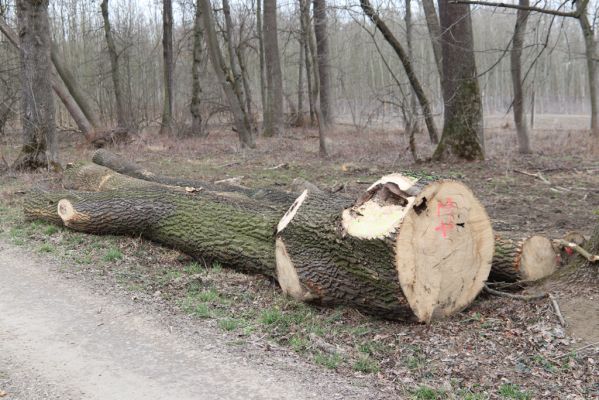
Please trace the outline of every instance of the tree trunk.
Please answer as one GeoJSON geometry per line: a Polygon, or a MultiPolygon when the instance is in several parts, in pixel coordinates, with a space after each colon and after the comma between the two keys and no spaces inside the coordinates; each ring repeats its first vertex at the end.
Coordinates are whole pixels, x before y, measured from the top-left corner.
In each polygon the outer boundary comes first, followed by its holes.
{"type": "Polygon", "coordinates": [[[326,0],[313,0],[314,29],[316,42],[319,80],[319,89],[320,111],[322,115],[322,123],[326,126],[332,125],[333,115],[331,95],[330,72],[330,61],[327,25],[326,4],[326,0]]]}
{"type": "Polygon", "coordinates": [[[581,0],[576,3],[577,10],[580,14],[579,21],[584,38],[588,80],[591,114],[590,128],[591,132],[591,153],[599,155],[599,128],[597,96],[597,77],[595,60],[597,52],[593,26],[591,24],[588,17],[588,0],[581,0]]]}
{"type": "Polygon", "coordinates": [[[68,89],[60,78],[53,73],[52,80],[52,87],[57,96],[58,96],[78,127],[90,141],[91,139],[92,141],[95,130],[75,100],[71,95],[68,89]]]}
{"type": "MultiPolygon", "coordinates": [[[[91,136],[94,130],[92,125],[81,109],[80,105],[57,75],[53,73],[52,76],[52,87],[79,128],[87,137],[91,136]]],[[[6,23],[1,17],[0,19],[0,29],[15,48],[20,51],[20,45],[16,34],[6,23]]]]}
{"type": "Polygon", "coordinates": [[[58,147],[55,129],[54,103],[52,93],[51,39],[48,14],[48,0],[18,0],[17,5],[17,14],[20,42],[20,64],[21,76],[23,147],[13,166],[16,170],[34,170],[40,167],[48,167],[54,169],[60,169],[58,157],[58,147]]]}
{"type": "Polygon", "coordinates": [[[128,127],[128,122],[127,113],[125,109],[125,102],[122,94],[120,70],[119,63],[119,55],[114,40],[110,23],[108,7],[108,0],[102,0],[101,6],[101,10],[104,23],[104,30],[106,42],[110,59],[111,69],[111,73],[114,89],[117,117],[117,123],[119,127],[128,127]]]}
{"type": "MultiPolygon", "coordinates": [[[[303,41],[304,37],[303,33],[300,27],[300,36],[298,40],[299,55],[298,66],[298,74],[297,97],[297,111],[294,125],[297,127],[300,127],[304,125],[304,76],[305,60],[304,45],[303,41]]],[[[300,13],[300,20],[302,18],[300,13]]]]}
{"type": "Polygon", "coordinates": [[[436,160],[455,158],[467,160],[475,160],[484,159],[483,126],[482,106],[474,56],[472,24],[469,4],[453,4],[443,0],[438,0],[442,33],[443,82],[444,122],[442,137],[432,157],[436,160]]]}
{"type": "Polygon", "coordinates": [[[361,6],[365,13],[371,20],[382,34],[385,39],[394,50],[401,62],[406,73],[411,86],[417,97],[424,114],[425,122],[428,130],[431,143],[438,143],[438,136],[430,104],[417,77],[407,54],[397,39],[385,23],[380,18],[373,8],[371,4],[368,0],[360,0],[361,6]]]}
{"type": "Polygon", "coordinates": [[[278,42],[277,19],[277,0],[264,0],[264,31],[263,29],[265,52],[266,80],[266,87],[267,105],[264,111],[263,119],[264,121],[263,134],[267,137],[278,136],[282,134],[283,126],[283,98],[282,75],[278,42]]]}
{"type": "Polygon", "coordinates": [[[542,236],[536,235],[525,239],[517,241],[503,238],[498,236],[495,237],[495,252],[493,258],[490,275],[488,280],[492,282],[528,282],[537,281],[553,274],[557,269],[557,255],[550,240],[542,236]]]}
{"type": "Polygon", "coordinates": [[[259,46],[258,53],[259,59],[260,87],[261,101],[263,113],[267,106],[266,82],[265,73],[265,56],[263,36],[262,11],[262,6],[263,0],[257,0],[256,17],[258,42],[259,46]]]}
{"type": "MultiPolygon", "coordinates": [[[[417,115],[418,111],[417,104],[417,98],[413,89],[410,89],[410,105],[408,114],[405,120],[405,130],[408,137],[410,151],[415,162],[419,162],[419,160],[416,147],[415,134],[418,130],[418,120],[417,115]]],[[[411,0],[405,0],[405,18],[404,18],[406,29],[406,39],[408,50],[408,58],[411,63],[413,62],[413,45],[412,40],[413,28],[411,8],[411,0]]]]}
{"type": "Polygon", "coordinates": [[[310,22],[309,9],[310,5],[309,0],[300,0],[300,20],[303,39],[303,48],[305,61],[306,75],[308,94],[310,113],[310,120],[313,127],[316,123],[316,99],[314,87],[313,76],[315,75],[312,61],[314,57],[312,55],[313,52],[312,47],[313,41],[310,26],[310,22]]]}
{"type": "Polygon", "coordinates": [[[464,185],[454,181],[422,179],[392,175],[374,184],[352,208],[347,200],[305,191],[294,203],[287,213],[258,197],[251,197],[239,192],[185,191],[161,186],[116,188],[109,183],[103,187],[104,192],[31,193],[25,203],[26,218],[53,218],[51,211],[54,206],[66,227],[86,232],[140,235],[205,260],[215,259],[232,268],[276,277],[286,293],[298,298],[324,304],[345,304],[385,318],[414,318],[424,322],[459,311],[473,300],[480,290],[488,274],[493,250],[493,240],[490,223],[484,210],[464,185]],[[274,234],[277,226],[276,245],[274,234]]]}
{"type": "Polygon", "coordinates": [[[233,29],[233,25],[230,8],[228,0],[222,0],[224,18],[225,22],[225,30],[224,37],[227,47],[229,58],[230,71],[232,75],[232,85],[241,106],[249,121],[250,121],[247,108],[246,110],[246,97],[239,67],[237,64],[238,58],[235,51],[233,29]]]}
{"type": "Polygon", "coordinates": [[[99,128],[99,120],[91,105],[87,95],[83,92],[72,74],[63,63],[54,45],[52,45],[51,52],[51,59],[55,67],[58,74],[64,83],[69,92],[81,111],[92,126],[95,129],[99,128]]]}
{"type": "Polygon", "coordinates": [[[224,92],[233,115],[235,127],[239,136],[240,142],[242,147],[255,148],[255,143],[251,131],[251,126],[243,107],[235,93],[233,80],[228,74],[224,59],[219,46],[214,25],[214,18],[210,0],[198,0],[198,4],[201,8],[204,31],[211,62],[216,75],[224,92]]]}
{"type": "Polygon", "coordinates": [[[441,35],[441,30],[438,17],[435,9],[434,0],[422,0],[422,5],[432,45],[434,57],[440,80],[443,81],[443,65],[442,58],[441,35]]]}
{"type": "Polygon", "coordinates": [[[163,38],[162,42],[163,46],[164,80],[164,96],[163,109],[160,134],[172,134],[173,126],[174,102],[173,94],[174,88],[174,73],[173,50],[173,23],[172,0],[163,0],[163,38]]]}
{"type": "MultiPolygon", "coordinates": [[[[519,146],[519,152],[523,154],[531,153],[527,126],[524,109],[524,97],[521,67],[521,57],[528,18],[530,11],[522,9],[517,11],[517,18],[512,41],[512,47],[510,55],[511,70],[511,74],[513,89],[513,105],[514,121],[516,128],[519,146]]],[[[520,0],[519,4],[524,7],[529,7],[529,0],[520,0]]]]}
{"type": "Polygon", "coordinates": [[[200,77],[202,56],[203,37],[202,24],[202,13],[199,4],[196,4],[196,8],[193,32],[193,48],[192,71],[192,95],[190,109],[192,117],[192,122],[191,131],[193,135],[197,135],[201,137],[206,137],[207,135],[202,124],[201,105],[201,100],[202,90],[200,77]]]}

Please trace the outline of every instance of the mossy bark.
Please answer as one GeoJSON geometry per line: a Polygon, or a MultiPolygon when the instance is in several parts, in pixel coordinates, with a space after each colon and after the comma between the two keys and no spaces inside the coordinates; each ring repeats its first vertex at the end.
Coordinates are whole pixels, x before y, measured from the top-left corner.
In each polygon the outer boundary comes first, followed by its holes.
{"type": "Polygon", "coordinates": [[[443,72],[442,86],[444,105],[444,125],[441,139],[433,155],[433,159],[438,160],[455,158],[467,160],[473,160],[484,159],[482,104],[478,82],[474,55],[472,25],[469,6],[465,4],[451,4],[445,1],[439,1],[439,10],[442,34],[441,39],[442,46],[443,72]]]}
{"type": "Polygon", "coordinates": [[[402,292],[399,282],[395,262],[395,251],[390,240],[375,240],[361,239],[343,234],[341,211],[350,205],[337,199],[326,198],[316,193],[309,193],[291,221],[277,236],[285,245],[288,254],[301,282],[311,295],[312,300],[321,304],[345,304],[366,312],[388,318],[408,319],[414,317],[410,307],[402,292]]]}

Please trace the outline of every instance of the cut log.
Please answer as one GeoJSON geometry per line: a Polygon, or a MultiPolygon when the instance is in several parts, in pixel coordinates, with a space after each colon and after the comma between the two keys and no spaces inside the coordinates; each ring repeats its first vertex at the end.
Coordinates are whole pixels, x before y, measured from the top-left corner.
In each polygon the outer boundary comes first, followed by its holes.
{"type": "Polygon", "coordinates": [[[63,197],[59,194],[58,194],[37,188],[31,191],[24,197],[23,208],[24,216],[26,221],[40,220],[51,223],[56,225],[63,226],[63,222],[57,212],[58,201],[63,197]]]}
{"type": "Polygon", "coordinates": [[[555,251],[551,242],[548,238],[538,235],[536,235],[525,239],[517,241],[503,238],[499,236],[495,236],[495,250],[491,270],[489,277],[489,281],[494,282],[504,282],[508,283],[519,282],[531,282],[543,279],[552,274],[557,270],[558,264],[558,256],[555,251]]]}
{"type": "MultiPolygon", "coordinates": [[[[465,186],[458,182],[427,177],[388,176],[371,186],[354,206],[345,198],[307,191],[294,202],[294,206],[281,218],[290,203],[289,194],[235,187],[235,191],[187,190],[132,178],[94,164],[77,164],[65,172],[64,187],[107,192],[95,193],[84,192],[38,193],[43,199],[32,198],[32,203],[57,207],[59,216],[66,226],[83,232],[139,235],[206,260],[214,259],[234,269],[276,277],[284,291],[301,300],[329,304],[343,304],[387,318],[413,318],[424,322],[456,312],[467,306],[479,292],[489,272],[493,246],[490,223],[483,208],[465,186]]],[[[26,207],[30,215],[40,211],[40,207],[26,207]]],[[[45,218],[49,213],[45,207],[39,217],[45,218]]]]}
{"type": "Polygon", "coordinates": [[[457,312],[468,306],[481,290],[489,274],[493,252],[493,236],[490,221],[483,207],[466,186],[456,181],[394,174],[385,177],[371,186],[355,205],[340,212],[334,201],[306,190],[294,203],[277,226],[276,245],[277,276],[284,292],[302,300],[317,300],[323,303],[342,303],[385,316],[405,317],[408,313],[425,322],[457,312]]]}

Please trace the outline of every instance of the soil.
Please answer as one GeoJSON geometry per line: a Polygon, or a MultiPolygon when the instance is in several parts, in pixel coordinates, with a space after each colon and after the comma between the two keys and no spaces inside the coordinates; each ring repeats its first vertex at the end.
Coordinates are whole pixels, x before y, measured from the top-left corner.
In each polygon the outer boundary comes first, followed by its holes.
{"type": "MultiPolygon", "coordinates": [[[[599,398],[599,288],[593,283],[578,282],[576,287],[550,287],[566,320],[566,328],[561,326],[548,299],[524,302],[481,294],[469,308],[450,318],[427,325],[386,321],[362,315],[354,310],[318,308],[291,301],[280,294],[275,282],[192,260],[179,253],[137,238],[82,235],[65,229],[24,222],[19,212],[21,200],[31,186],[60,187],[57,177],[40,173],[0,176],[0,238],[13,254],[36,254],[43,263],[54,260],[46,272],[53,280],[65,280],[72,289],[85,291],[86,301],[115,302],[118,307],[129,307],[159,331],[172,326],[174,342],[231,366],[233,372],[250,370],[263,388],[277,382],[295,382],[288,391],[301,390],[323,399],[339,391],[343,398],[492,399],[507,398],[530,399],[535,398],[578,399],[599,398]]],[[[281,138],[258,140],[258,150],[239,150],[236,137],[231,132],[214,133],[206,140],[170,138],[149,134],[137,135],[130,144],[111,149],[163,174],[214,181],[239,176],[244,186],[292,189],[294,177],[304,178],[324,189],[355,196],[384,174],[408,169],[462,179],[484,204],[498,234],[515,239],[538,233],[557,239],[574,230],[586,235],[599,223],[599,161],[580,151],[586,138],[581,131],[535,129],[532,140],[537,153],[525,156],[512,153],[514,132],[497,129],[487,129],[488,161],[473,163],[412,163],[405,139],[390,131],[370,132],[368,136],[345,130],[331,133],[332,155],[324,161],[318,157],[318,141],[313,130],[294,129],[281,138]]],[[[40,381],[52,394],[45,397],[25,395],[19,398],[69,398],[71,387],[62,383],[15,351],[8,356],[9,369],[0,367],[0,389],[15,393],[40,381]]],[[[91,151],[82,144],[78,147],[64,146],[65,163],[90,158],[91,151]]],[[[75,305],[72,311],[90,321],[97,317],[75,305]]],[[[524,295],[545,289],[532,286],[519,291],[524,295]]],[[[74,387],[75,391],[91,393],[89,386],[74,387]]],[[[127,361],[119,368],[135,370],[127,361]]],[[[102,357],[101,352],[91,352],[90,357],[102,357]]],[[[170,341],[159,346],[177,346],[170,341]]],[[[431,150],[422,144],[422,153],[431,150]]]]}

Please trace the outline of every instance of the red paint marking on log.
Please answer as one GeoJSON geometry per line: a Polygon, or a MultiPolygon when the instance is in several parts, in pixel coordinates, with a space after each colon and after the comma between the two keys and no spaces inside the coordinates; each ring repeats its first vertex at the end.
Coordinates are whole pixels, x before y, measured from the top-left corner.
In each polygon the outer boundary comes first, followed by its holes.
{"type": "Polygon", "coordinates": [[[447,233],[455,228],[453,211],[458,206],[449,196],[444,203],[443,201],[437,201],[437,216],[440,222],[438,226],[434,227],[436,231],[440,231],[443,238],[447,238],[447,233]]]}
{"type": "Polygon", "coordinates": [[[573,255],[574,251],[573,252],[572,248],[568,247],[565,247],[564,249],[567,254],[569,255],[573,255]]]}

